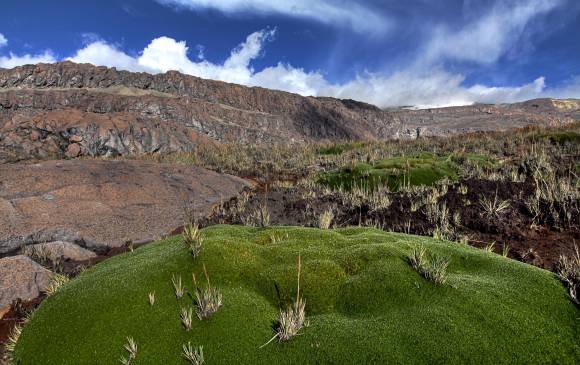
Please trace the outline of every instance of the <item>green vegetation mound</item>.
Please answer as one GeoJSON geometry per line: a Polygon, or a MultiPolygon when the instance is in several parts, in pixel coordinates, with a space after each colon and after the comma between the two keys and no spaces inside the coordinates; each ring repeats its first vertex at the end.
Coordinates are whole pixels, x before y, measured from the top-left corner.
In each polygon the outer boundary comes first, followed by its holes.
{"type": "Polygon", "coordinates": [[[396,190],[404,186],[431,185],[440,180],[446,178],[452,181],[457,180],[460,165],[467,164],[476,164],[482,166],[489,166],[493,164],[489,157],[475,154],[457,154],[441,156],[430,153],[421,153],[413,156],[403,157],[395,157],[382,160],[375,164],[358,163],[333,171],[322,173],[319,178],[319,182],[331,188],[349,190],[355,187],[368,190],[373,190],[380,186],[387,186],[392,190],[396,190]]]}
{"type": "Polygon", "coordinates": [[[112,258],[87,270],[44,301],[24,330],[15,353],[21,364],[115,364],[124,352],[125,337],[132,336],[139,346],[135,364],[186,364],[180,354],[183,343],[203,346],[206,364],[353,363],[578,363],[580,353],[577,327],[579,312],[569,300],[565,289],[552,273],[490,253],[454,243],[369,229],[355,228],[326,231],[309,228],[280,227],[264,229],[233,226],[215,226],[203,230],[204,249],[196,260],[191,257],[178,236],[142,247],[132,252],[112,258]],[[193,329],[187,333],[180,323],[179,310],[192,304],[187,295],[179,300],[175,298],[171,284],[172,274],[181,275],[187,290],[192,292],[191,273],[203,279],[202,263],[207,267],[212,286],[221,288],[224,306],[206,321],[193,320],[193,329]],[[285,307],[296,294],[296,262],[299,252],[302,258],[301,291],[304,295],[309,326],[287,343],[273,342],[260,349],[273,335],[272,325],[281,306],[285,307]],[[451,258],[446,285],[436,285],[426,280],[411,268],[407,258],[414,248],[423,243],[430,253],[451,258]],[[148,292],[155,292],[156,303],[149,306],[148,292]]]}

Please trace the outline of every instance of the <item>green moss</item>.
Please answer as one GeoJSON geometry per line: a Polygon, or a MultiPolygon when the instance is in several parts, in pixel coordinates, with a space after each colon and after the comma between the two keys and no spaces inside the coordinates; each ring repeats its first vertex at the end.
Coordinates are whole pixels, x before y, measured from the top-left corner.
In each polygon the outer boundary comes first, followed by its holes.
{"type": "Polygon", "coordinates": [[[115,364],[122,353],[126,336],[133,336],[140,346],[135,364],[185,364],[180,357],[181,345],[189,341],[196,345],[203,345],[207,363],[225,364],[328,363],[578,363],[580,354],[577,327],[579,311],[569,300],[565,289],[552,273],[471,247],[426,238],[359,228],[335,230],[283,227],[264,229],[216,225],[204,230],[204,249],[198,259],[192,260],[178,236],[163,240],[110,259],[89,269],[67,284],[55,295],[43,302],[23,332],[15,353],[21,364],[115,364]],[[186,332],[180,326],[179,309],[191,303],[186,296],[178,302],[173,295],[170,283],[171,274],[180,274],[188,290],[192,291],[191,273],[202,276],[202,262],[207,266],[212,284],[221,288],[225,305],[207,321],[195,321],[191,332],[186,332]],[[299,253],[302,257],[302,285],[310,326],[288,343],[273,343],[259,349],[273,334],[271,327],[279,308],[289,302],[296,290],[296,260],[299,253]],[[410,267],[406,259],[413,246],[424,243],[429,251],[451,257],[447,286],[436,286],[425,280],[410,267]],[[272,230],[288,232],[288,238],[277,244],[269,244],[267,238],[272,230]],[[147,293],[156,292],[156,305],[149,307],[147,293]]]}
{"type": "Polygon", "coordinates": [[[431,185],[444,178],[452,180],[456,180],[458,171],[457,164],[452,161],[449,157],[441,157],[431,154],[423,153],[418,155],[407,157],[396,157],[382,160],[373,165],[361,163],[334,171],[322,173],[319,177],[319,182],[332,188],[341,188],[349,190],[356,186],[360,188],[372,190],[380,185],[389,186],[390,189],[395,190],[399,189],[402,185],[431,185]]]}

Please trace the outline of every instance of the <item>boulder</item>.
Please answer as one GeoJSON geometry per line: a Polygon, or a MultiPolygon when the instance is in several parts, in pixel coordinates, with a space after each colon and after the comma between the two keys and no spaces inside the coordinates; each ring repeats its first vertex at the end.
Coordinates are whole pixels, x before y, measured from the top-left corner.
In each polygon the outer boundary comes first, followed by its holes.
{"type": "Polygon", "coordinates": [[[50,260],[54,261],[60,258],[69,259],[75,261],[87,261],[98,256],[93,252],[70,242],[58,241],[54,242],[50,242],[37,244],[30,246],[30,249],[40,253],[50,260]]]}
{"type": "Polygon", "coordinates": [[[0,310],[10,306],[14,300],[19,299],[26,301],[32,300],[40,296],[49,284],[52,273],[48,270],[26,256],[20,255],[0,259],[0,310]]]}

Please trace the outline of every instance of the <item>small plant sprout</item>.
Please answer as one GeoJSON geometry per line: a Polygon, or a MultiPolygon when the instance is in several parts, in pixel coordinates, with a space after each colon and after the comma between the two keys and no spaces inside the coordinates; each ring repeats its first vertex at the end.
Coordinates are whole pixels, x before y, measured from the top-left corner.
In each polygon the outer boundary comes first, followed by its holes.
{"type": "Polygon", "coordinates": [[[490,243],[484,247],[484,251],[491,253],[494,253],[495,243],[496,243],[495,241],[490,243]]]}
{"type": "Polygon", "coordinates": [[[131,365],[135,359],[137,354],[138,349],[137,344],[133,338],[131,337],[127,337],[127,341],[125,345],[124,344],[124,348],[127,352],[127,357],[121,357],[120,360],[121,364],[126,365],[131,365]]]}
{"type": "Polygon", "coordinates": [[[148,298],[150,306],[154,306],[155,302],[155,292],[151,292],[148,294],[148,298]]]}
{"type": "Polygon", "coordinates": [[[277,338],[279,342],[284,342],[289,340],[300,333],[298,332],[304,327],[308,326],[305,314],[305,302],[300,295],[301,259],[299,254],[298,259],[297,282],[297,291],[296,298],[291,306],[284,310],[280,310],[275,335],[267,342],[261,346],[262,348],[277,338]]]}
{"type": "Polygon", "coordinates": [[[504,257],[508,257],[510,250],[510,248],[509,244],[504,244],[503,247],[502,254],[504,257]]]}
{"type": "Polygon", "coordinates": [[[45,295],[50,296],[54,294],[65,284],[71,280],[66,276],[61,274],[55,273],[51,278],[49,284],[45,290],[45,295]]]}
{"type": "Polygon", "coordinates": [[[203,238],[201,235],[201,232],[198,225],[189,223],[190,224],[185,225],[184,230],[182,234],[183,240],[188,250],[193,258],[197,257],[201,251],[202,248],[203,238]]]}
{"type": "Polygon", "coordinates": [[[193,312],[191,307],[187,308],[189,309],[183,308],[181,309],[180,318],[181,318],[181,322],[184,327],[186,331],[190,331],[192,327],[192,314],[193,312]]]}
{"type": "Polygon", "coordinates": [[[320,229],[329,229],[331,225],[334,218],[334,214],[332,210],[333,209],[328,209],[320,215],[318,221],[318,225],[320,229]]]}
{"type": "Polygon", "coordinates": [[[192,278],[195,288],[195,296],[194,301],[196,308],[197,317],[201,320],[208,318],[218,311],[222,304],[222,295],[219,289],[211,286],[208,274],[204,263],[203,269],[207,282],[207,287],[204,289],[200,289],[197,285],[195,274],[192,273],[192,278]]]}
{"type": "Polygon", "coordinates": [[[178,276],[172,275],[172,279],[171,280],[174,291],[174,293],[177,299],[181,299],[183,295],[185,290],[182,284],[181,277],[182,276],[178,276]]]}
{"type": "Polygon", "coordinates": [[[182,356],[193,365],[201,365],[205,363],[204,359],[203,348],[202,346],[194,347],[192,345],[189,341],[188,343],[183,345],[183,347],[182,356]]]}

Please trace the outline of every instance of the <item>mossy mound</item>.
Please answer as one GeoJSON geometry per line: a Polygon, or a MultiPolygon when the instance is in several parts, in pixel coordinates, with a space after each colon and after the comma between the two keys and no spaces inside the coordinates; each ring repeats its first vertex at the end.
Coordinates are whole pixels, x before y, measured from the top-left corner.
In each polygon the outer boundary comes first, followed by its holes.
{"type": "Polygon", "coordinates": [[[281,227],[264,229],[233,226],[215,226],[203,230],[205,248],[197,259],[190,257],[179,237],[169,238],[110,259],[89,269],[61,288],[58,293],[44,301],[24,330],[14,355],[22,364],[115,364],[123,353],[126,336],[133,336],[140,347],[134,364],[186,364],[180,355],[182,343],[202,344],[207,364],[345,363],[577,363],[580,358],[580,343],[577,331],[579,311],[570,301],[564,288],[552,273],[490,253],[454,243],[369,229],[355,228],[326,231],[310,228],[281,227]],[[204,321],[194,320],[192,331],[186,332],[180,324],[179,310],[192,304],[187,295],[178,301],[173,294],[170,280],[173,274],[181,275],[188,291],[192,291],[191,272],[202,278],[202,263],[207,267],[212,285],[222,290],[224,305],[214,316],[204,321]],[[278,312],[296,293],[296,262],[299,252],[302,259],[301,287],[310,324],[300,335],[285,343],[274,342],[260,349],[273,335],[272,324],[278,312]],[[412,248],[423,243],[431,253],[450,257],[447,285],[437,286],[427,281],[413,270],[406,259],[412,248]],[[151,308],[147,298],[149,292],[155,292],[156,304],[151,308]],[[281,241],[271,244],[273,234],[281,241]]]}
{"type": "Polygon", "coordinates": [[[382,160],[375,164],[360,163],[333,171],[322,173],[319,178],[319,182],[331,188],[349,190],[355,187],[368,190],[373,190],[380,186],[387,186],[392,190],[397,190],[403,186],[431,185],[444,178],[453,181],[457,179],[458,165],[448,156],[439,156],[429,153],[422,153],[418,155],[406,157],[395,157],[382,160]]]}

